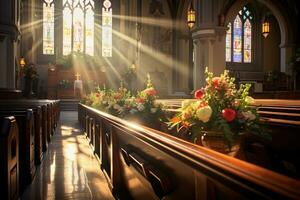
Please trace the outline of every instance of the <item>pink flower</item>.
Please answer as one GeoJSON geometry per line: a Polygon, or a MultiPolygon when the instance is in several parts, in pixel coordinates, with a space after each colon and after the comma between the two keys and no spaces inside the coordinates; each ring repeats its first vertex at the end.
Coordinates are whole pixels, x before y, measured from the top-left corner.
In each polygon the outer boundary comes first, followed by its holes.
{"type": "Polygon", "coordinates": [[[145,101],[145,99],[143,98],[138,98],[135,100],[139,103],[144,103],[145,101]]]}
{"type": "Polygon", "coordinates": [[[147,95],[151,96],[155,96],[157,93],[157,91],[153,88],[148,88],[150,89],[146,89],[146,91],[145,91],[147,95]]]}
{"type": "Polygon", "coordinates": [[[220,77],[213,77],[212,80],[212,84],[214,88],[215,88],[219,87],[220,83],[220,77]]]}

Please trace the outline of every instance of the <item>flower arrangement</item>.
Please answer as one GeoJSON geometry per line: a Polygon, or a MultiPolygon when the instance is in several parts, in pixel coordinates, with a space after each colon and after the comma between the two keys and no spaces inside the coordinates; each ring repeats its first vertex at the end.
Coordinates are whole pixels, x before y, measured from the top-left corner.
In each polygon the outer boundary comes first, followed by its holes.
{"type": "Polygon", "coordinates": [[[147,124],[151,126],[157,122],[166,120],[165,115],[163,111],[163,105],[155,102],[157,98],[157,92],[153,86],[149,74],[148,76],[147,83],[147,87],[142,91],[138,92],[137,95],[133,95],[121,84],[120,88],[116,90],[107,89],[104,87],[103,89],[97,88],[96,91],[91,93],[82,100],[82,103],[93,107],[119,117],[132,120],[137,121],[141,123],[147,124]]]}
{"type": "Polygon", "coordinates": [[[68,89],[72,87],[72,83],[68,80],[62,79],[64,80],[60,80],[58,84],[59,88],[64,89],[68,89]]]}
{"type": "Polygon", "coordinates": [[[26,65],[24,66],[23,71],[24,78],[33,80],[38,78],[37,70],[34,65],[35,64],[30,63],[32,64],[26,65]]]}
{"type": "Polygon", "coordinates": [[[254,103],[254,99],[248,95],[251,85],[247,84],[245,85],[241,85],[239,89],[236,89],[234,82],[234,78],[230,78],[226,69],[219,77],[213,77],[213,74],[206,69],[205,71],[207,86],[198,90],[194,93],[195,101],[187,100],[182,102],[182,105],[177,115],[170,120],[169,124],[170,128],[177,127],[177,132],[183,129],[191,134],[191,140],[195,142],[200,137],[207,131],[220,131],[223,133],[224,139],[230,150],[230,148],[234,141],[240,134],[245,132],[254,133],[261,135],[265,135],[262,131],[259,121],[259,116],[255,108],[249,106],[254,103]]]}
{"type": "Polygon", "coordinates": [[[155,102],[155,101],[158,97],[157,92],[153,86],[151,79],[149,75],[147,75],[147,84],[146,88],[142,91],[138,92],[138,93],[134,98],[134,96],[126,100],[124,105],[123,108],[122,115],[126,118],[134,119],[138,119],[144,123],[154,126],[154,124],[160,121],[166,121],[165,114],[163,111],[163,105],[155,102]]]}

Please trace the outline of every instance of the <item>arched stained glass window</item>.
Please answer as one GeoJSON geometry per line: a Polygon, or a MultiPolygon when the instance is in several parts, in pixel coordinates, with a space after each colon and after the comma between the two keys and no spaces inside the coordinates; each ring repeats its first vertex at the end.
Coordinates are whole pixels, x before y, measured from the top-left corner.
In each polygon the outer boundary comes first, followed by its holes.
{"type": "Polygon", "coordinates": [[[231,62],[231,43],[232,45],[231,38],[231,31],[232,33],[231,28],[231,23],[228,24],[228,29],[226,35],[226,62],[231,62]]]}
{"type": "Polygon", "coordinates": [[[252,44],[251,40],[252,30],[251,24],[249,20],[250,19],[246,19],[245,23],[244,24],[244,62],[247,63],[251,63],[251,56],[252,58],[251,54],[252,44]]]}
{"type": "Polygon", "coordinates": [[[102,10],[102,56],[105,57],[112,57],[112,8],[111,1],[107,0],[104,0],[102,10]]]}
{"type": "Polygon", "coordinates": [[[63,54],[66,55],[73,51],[78,52],[82,52],[94,56],[94,0],[63,0],[63,54]]]}
{"type": "Polygon", "coordinates": [[[253,59],[252,58],[252,26],[251,22],[253,18],[250,11],[249,10],[245,5],[239,12],[232,23],[230,21],[228,24],[228,29],[226,35],[226,62],[243,63],[251,63],[253,59]]]}
{"type": "Polygon", "coordinates": [[[233,62],[241,62],[242,60],[242,22],[239,16],[239,15],[235,18],[234,22],[233,31],[234,36],[233,34],[233,62]]]}
{"type": "Polygon", "coordinates": [[[44,0],[43,3],[43,54],[52,55],[54,54],[54,0],[44,0]]]}

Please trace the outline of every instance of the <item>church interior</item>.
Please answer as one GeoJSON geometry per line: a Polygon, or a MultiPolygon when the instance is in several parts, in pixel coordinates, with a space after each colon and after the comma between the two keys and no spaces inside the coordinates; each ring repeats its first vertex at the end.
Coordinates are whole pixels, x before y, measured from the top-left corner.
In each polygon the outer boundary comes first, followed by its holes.
{"type": "Polygon", "coordinates": [[[67,0],[1,0],[0,5],[0,197],[8,200],[47,199],[186,199],[300,199],[300,163],[298,153],[300,149],[300,28],[300,2],[295,0],[67,0]]]}

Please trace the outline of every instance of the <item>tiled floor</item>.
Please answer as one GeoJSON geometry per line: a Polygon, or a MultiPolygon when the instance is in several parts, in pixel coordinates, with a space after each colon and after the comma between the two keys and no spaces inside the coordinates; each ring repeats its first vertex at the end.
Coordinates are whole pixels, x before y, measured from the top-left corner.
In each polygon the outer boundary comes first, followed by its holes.
{"type": "Polygon", "coordinates": [[[77,112],[61,112],[61,118],[59,126],[56,129],[56,133],[52,138],[49,148],[43,161],[38,170],[35,178],[33,182],[25,191],[21,198],[22,200],[33,199],[39,200],[48,199],[53,200],[76,199],[83,199],[87,200],[92,199],[99,199],[103,200],[110,199],[114,199],[109,190],[104,176],[92,152],[84,135],[80,132],[77,120],[77,112]]]}

